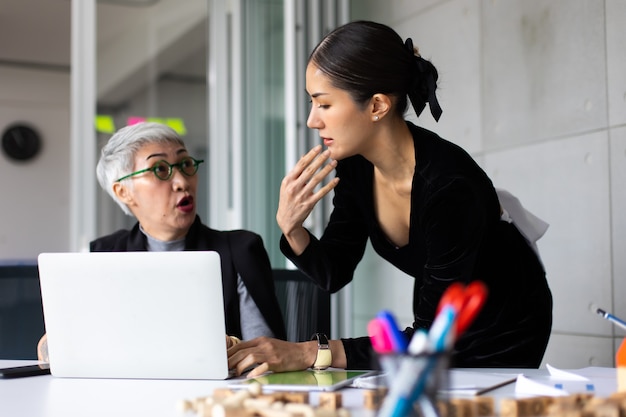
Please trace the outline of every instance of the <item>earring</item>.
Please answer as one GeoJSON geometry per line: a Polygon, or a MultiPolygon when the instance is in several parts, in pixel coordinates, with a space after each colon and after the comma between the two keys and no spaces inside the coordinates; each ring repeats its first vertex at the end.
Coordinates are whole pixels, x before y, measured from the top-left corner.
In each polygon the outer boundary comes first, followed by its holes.
{"type": "Polygon", "coordinates": [[[377,115],[375,116],[374,117],[374,121],[378,121],[379,120],[379,116],[377,115]]]}

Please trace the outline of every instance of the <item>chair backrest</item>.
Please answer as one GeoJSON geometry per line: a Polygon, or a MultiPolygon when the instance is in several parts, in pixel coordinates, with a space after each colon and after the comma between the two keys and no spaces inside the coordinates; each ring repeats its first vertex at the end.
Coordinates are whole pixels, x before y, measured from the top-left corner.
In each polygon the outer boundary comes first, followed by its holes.
{"type": "Polygon", "coordinates": [[[317,332],[324,333],[330,337],[331,324],[330,294],[322,290],[309,278],[303,273],[298,270],[274,269],[273,273],[277,297],[285,323],[288,341],[297,342],[310,340],[311,336],[317,332]]]}
{"type": "Polygon", "coordinates": [[[40,338],[45,333],[44,327],[43,314],[39,281],[38,268],[36,264],[18,265],[0,265],[0,359],[37,359],[37,344],[40,338]]]}

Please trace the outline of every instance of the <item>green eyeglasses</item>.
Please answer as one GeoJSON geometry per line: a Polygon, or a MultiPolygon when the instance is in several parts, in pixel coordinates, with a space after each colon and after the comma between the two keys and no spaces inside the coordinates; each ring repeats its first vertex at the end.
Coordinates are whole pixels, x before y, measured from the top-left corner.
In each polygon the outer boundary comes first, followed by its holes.
{"type": "Polygon", "coordinates": [[[179,163],[171,164],[164,160],[157,161],[152,167],[140,170],[119,178],[116,182],[119,182],[130,177],[146,172],[152,171],[159,180],[166,181],[170,179],[173,173],[173,168],[176,167],[184,175],[188,177],[194,176],[197,172],[199,165],[205,161],[203,160],[197,160],[191,157],[185,157],[179,163]]]}

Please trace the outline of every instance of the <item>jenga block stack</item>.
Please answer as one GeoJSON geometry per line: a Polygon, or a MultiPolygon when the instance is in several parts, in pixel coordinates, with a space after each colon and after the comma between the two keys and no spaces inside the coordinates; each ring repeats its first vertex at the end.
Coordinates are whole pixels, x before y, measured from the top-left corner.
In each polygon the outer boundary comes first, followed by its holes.
{"type": "Polygon", "coordinates": [[[500,401],[500,417],[531,417],[544,416],[548,415],[548,407],[553,401],[553,397],[545,397],[541,396],[539,397],[516,399],[507,398],[500,401]]]}
{"type": "Polygon", "coordinates": [[[474,399],[475,407],[475,415],[479,417],[488,417],[496,415],[495,408],[495,403],[493,397],[479,397],[474,399]]]}
{"type": "Polygon", "coordinates": [[[476,415],[474,411],[475,407],[473,400],[468,398],[452,398],[448,401],[447,414],[448,417],[475,417],[476,415]]]}
{"type": "Polygon", "coordinates": [[[285,402],[290,403],[295,403],[308,404],[309,402],[309,393],[307,392],[286,392],[283,396],[285,402]]]}
{"type": "Polygon", "coordinates": [[[336,392],[321,392],[319,398],[319,408],[331,410],[336,410],[342,407],[342,398],[340,393],[336,392]]]}
{"type": "Polygon", "coordinates": [[[370,410],[379,410],[387,393],[387,388],[379,388],[377,389],[363,390],[364,408],[370,410]]]}
{"type": "Polygon", "coordinates": [[[447,401],[445,416],[449,417],[490,417],[495,415],[495,405],[493,397],[475,397],[473,398],[452,398],[447,401]]]}
{"type": "Polygon", "coordinates": [[[231,396],[235,393],[233,390],[226,388],[215,388],[213,391],[212,396],[214,399],[219,401],[223,399],[231,396]]]}
{"type": "Polygon", "coordinates": [[[596,404],[592,403],[586,404],[582,411],[582,417],[620,417],[620,411],[618,405],[609,401],[605,402],[600,402],[596,404]]]}

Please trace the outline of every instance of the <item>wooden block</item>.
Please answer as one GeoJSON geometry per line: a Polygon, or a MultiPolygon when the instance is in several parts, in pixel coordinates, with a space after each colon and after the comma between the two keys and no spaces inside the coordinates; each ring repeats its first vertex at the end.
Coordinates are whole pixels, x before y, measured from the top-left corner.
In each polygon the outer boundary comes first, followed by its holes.
{"type": "Polygon", "coordinates": [[[614,403],[608,402],[604,402],[599,404],[588,404],[583,408],[582,413],[583,417],[620,417],[620,411],[618,405],[614,403]]]}
{"type": "Polygon", "coordinates": [[[254,397],[258,396],[262,394],[262,384],[258,383],[253,383],[248,386],[248,390],[253,397],[254,397]]]}
{"type": "Polygon", "coordinates": [[[335,410],[327,408],[323,408],[319,407],[314,409],[314,413],[315,417],[350,417],[350,414],[348,410],[344,408],[339,408],[335,410]]]}
{"type": "Polygon", "coordinates": [[[284,409],[289,412],[292,416],[299,417],[314,417],[315,415],[314,408],[308,404],[292,402],[293,403],[285,403],[284,409]]]}
{"type": "Polygon", "coordinates": [[[212,397],[216,400],[219,401],[223,399],[231,396],[235,393],[233,390],[226,388],[215,388],[212,393],[212,397]]]}
{"type": "Polygon", "coordinates": [[[196,406],[194,401],[188,400],[183,400],[178,402],[178,406],[177,407],[178,411],[182,413],[191,412],[195,412],[196,410],[196,406]]]}
{"type": "Polygon", "coordinates": [[[516,399],[507,398],[500,401],[500,417],[532,417],[548,415],[548,406],[553,402],[553,397],[545,397],[541,396],[539,397],[516,399]]]}
{"type": "Polygon", "coordinates": [[[552,401],[548,406],[547,410],[547,414],[551,416],[555,416],[567,413],[570,417],[574,417],[582,413],[582,409],[589,401],[593,400],[594,396],[588,393],[580,393],[561,397],[554,397],[552,401]]]}
{"type": "Polygon", "coordinates": [[[493,397],[480,397],[474,398],[475,410],[475,415],[479,417],[486,417],[495,416],[496,412],[495,411],[495,402],[493,397]]]}
{"type": "Polygon", "coordinates": [[[612,393],[609,398],[612,398],[620,400],[626,400],[626,391],[618,391],[613,393],[612,393]]]}
{"type": "Polygon", "coordinates": [[[219,402],[223,404],[228,407],[243,407],[243,401],[247,399],[252,398],[252,394],[247,390],[240,390],[229,396],[224,398],[219,402]]]}
{"type": "Polygon", "coordinates": [[[364,407],[369,410],[378,410],[381,406],[387,392],[386,388],[381,389],[376,389],[364,390],[363,393],[364,403],[364,407]]]}
{"type": "Polygon", "coordinates": [[[449,401],[445,400],[440,400],[436,402],[436,407],[439,417],[449,417],[449,407],[450,409],[449,401]]]}
{"type": "Polygon", "coordinates": [[[252,398],[247,398],[243,400],[242,405],[245,408],[270,408],[273,403],[275,402],[274,398],[267,396],[252,398]]]}
{"type": "Polygon", "coordinates": [[[206,408],[210,410],[210,414],[205,413],[201,416],[206,417],[252,417],[255,415],[255,411],[240,407],[229,406],[222,403],[217,403],[210,407],[206,408]]]}
{"type": "Polygon", "coordinates": [[[292,403],[307,404],[309,403],[309,393],[307,392],[286,392],[284,393],[283,394],[283,400],[288,403],[292,403]]]}
{"type": "Polygon", "coordinates": [[[336,410],[342,407],[342,398],[340,393],[334,392],[321,392],[319,398],[319,408],[331,410],[336,410]]]}
{"type": "Polygon", "coordinates": [[[475,409],[475,405],[472,399],[466,398],[451,398],[448,402],[447,417],[476,417],[475,409]]]}
{"type": "Polygon", "coordinates": [[[577,405],[573,402],[560,402],[556,401],[549,405],[546,410],[546,415],[552,417],[563,417],[567,416],[572,417],[577,417],[581,416],[582,412],[582,408],[577,405]]]}

